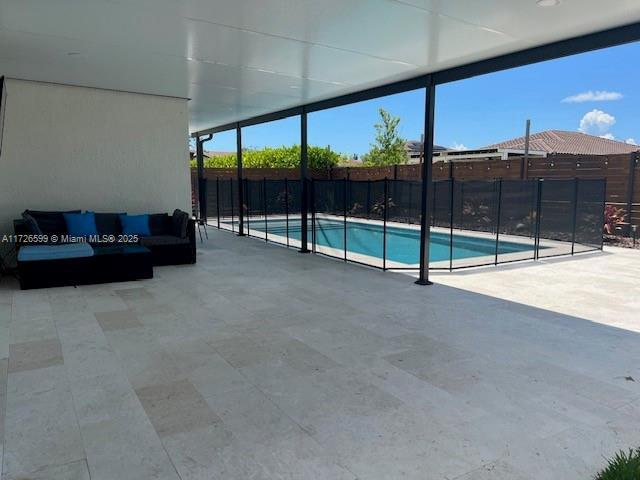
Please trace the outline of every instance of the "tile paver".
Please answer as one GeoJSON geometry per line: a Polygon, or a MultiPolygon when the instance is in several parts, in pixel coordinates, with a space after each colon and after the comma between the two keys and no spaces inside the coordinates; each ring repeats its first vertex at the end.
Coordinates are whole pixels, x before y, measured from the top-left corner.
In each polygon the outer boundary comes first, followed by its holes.
{"type": "Polygon", "coordinates": [[[259,478],[342,479],[564,479],[589,478],[615,450],[640,445],[640,321],[634,292],[640,291],[638,252],[618,251],[576,259],[435,275],[433,288],[419,288],[405,275],[384,273],[270,246],[261,242],[209,230],[209,240],[199,246],[197,266],[156,268],[154,280],[23,292],[9,281],[2,284],[0,310],[0,459],[3,480],[22,478],[79,480],[142,479],[177,480],[259,478]]]}

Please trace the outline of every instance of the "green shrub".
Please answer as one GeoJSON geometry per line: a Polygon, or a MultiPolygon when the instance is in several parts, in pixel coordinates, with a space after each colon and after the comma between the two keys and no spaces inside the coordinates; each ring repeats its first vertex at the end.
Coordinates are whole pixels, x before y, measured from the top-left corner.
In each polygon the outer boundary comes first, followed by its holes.
{"type": "Polygon", "coordinates": [[[640,480],[640,448],[634,449],[636,450],[630,449],[628,453],[621,451],[616,454],[613,458],[609,460],[607,467],[595,476],[595,480],[640,480]]]}
{"type": "MultiPolygon", "coordinates": [[[[243,166],[247,168],[295,168],[299,166],[300,162],[300,145],[292,145],[294,146],[266,147],[262,149],[249,149],[243,150],[243,166]]],[[[308,151],[309,168],[327,168],[338,165],[345,157],[325,147],[309,146],[308,151]]],[[[207,168],[232,168],[236,166],[237,159],[235,153],[205,159],[204,166],[207,168]]],[[[192,159],[191,164],[192,169],[196,167],[196,161],[192,159]]]]}

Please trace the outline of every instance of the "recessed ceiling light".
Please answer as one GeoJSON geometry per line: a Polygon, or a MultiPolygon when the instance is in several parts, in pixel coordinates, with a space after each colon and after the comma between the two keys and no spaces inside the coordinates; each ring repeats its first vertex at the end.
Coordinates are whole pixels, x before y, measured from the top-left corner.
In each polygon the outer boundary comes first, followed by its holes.
{"type": "Polygon", "coordinates": [[[537,5],[541,7],[553,7],[558,6],[561,2],[561,0],[537,0],[537,5]]]}

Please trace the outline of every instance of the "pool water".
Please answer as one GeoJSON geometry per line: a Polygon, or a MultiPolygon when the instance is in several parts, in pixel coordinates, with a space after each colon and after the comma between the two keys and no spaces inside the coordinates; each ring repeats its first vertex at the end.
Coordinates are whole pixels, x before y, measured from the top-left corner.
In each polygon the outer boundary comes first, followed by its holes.
{"type": "MultiPolygon", "coordinates": [[[[448,261],[451,253],[454,260],[458,260],[484,256],[494,256],[496,251],[496,238],[482,238],[453,234],[452,250],[450,234],[432,231],[430,237],[430,262],[448,261]]],[[[375,224],[347,221],[346,226],[347,251],[383,259],[383,225],[375,224]]],[[[387,225],[387,243],[386,258],[391,261],[408,264],[419,264],[419,248],[420,230],[387,225]]],[[[344,221],[316,218],[316,244],[344,251],[345,233],[345,225],[344,221]]],[[[279,219],[269,219],[266,226],[264,220],[252,220],[248,224],[250,229],[284,237],[287,235],[286,221],[279,219]]],[[[499,240],[498,254],[505,254],[529,251],[533,252],[534,246],[532,241],[530,244],[510,242],[499,240]]],[[[297,240],[301,240],[301,225],[299,221],[289,220],[288,237],[297,240]]],[[[309,242],[311,242],[311,222],[309,224],[309,242]]]]}

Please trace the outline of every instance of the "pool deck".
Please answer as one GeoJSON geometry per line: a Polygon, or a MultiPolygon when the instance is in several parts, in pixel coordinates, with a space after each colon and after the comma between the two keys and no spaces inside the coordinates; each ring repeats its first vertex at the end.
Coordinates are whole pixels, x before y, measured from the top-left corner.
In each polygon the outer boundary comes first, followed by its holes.
{"type": "Polygon", "coordinates": [[[436,285],[419,288],[408,275],[380,271],[283,248],[209,228],[209,239],[199,245],[198,265],[156,268],[154,279],[136,282],[21,292],[11,279],[0,283],[0,448],[2,479],[93,480],[331,479],[568,480],[590,478],[617,449],[640,446],[640,252],[610,249],[598,254],[432,275],[436,285]]]}

